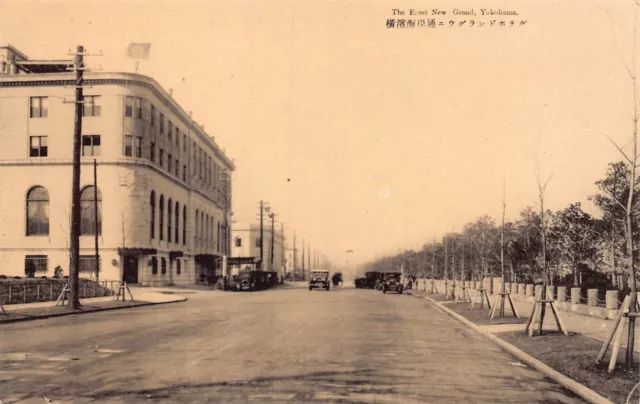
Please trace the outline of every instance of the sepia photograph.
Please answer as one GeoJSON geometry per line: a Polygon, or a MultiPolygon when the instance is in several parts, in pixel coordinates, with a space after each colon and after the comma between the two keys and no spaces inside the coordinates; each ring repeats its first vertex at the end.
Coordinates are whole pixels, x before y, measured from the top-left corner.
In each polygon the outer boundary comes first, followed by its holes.
{"type": "Polygon", "coordinates": [[[640,0],[0,0],[0,404],[257,403],[427,404],[486,403],[640,403],[640,151],[638,133],[640,110],[640,0]]]}

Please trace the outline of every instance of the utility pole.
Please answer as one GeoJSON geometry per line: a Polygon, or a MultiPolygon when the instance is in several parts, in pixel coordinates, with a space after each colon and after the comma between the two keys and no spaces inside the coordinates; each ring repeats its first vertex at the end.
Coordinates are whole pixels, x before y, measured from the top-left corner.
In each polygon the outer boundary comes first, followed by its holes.
{"type": "Polygon", "coordinates": [[[98,227],[98,197],[97,174],[97,161],[98,160],[94,159],[94,210],[95,214],[94,219],[94,235],[95,257],[95,264],[96,282],[99,282],[99,272],[100,268],[99,259],[99,250],[98,227]]]}
{"type": "Polygon", "coordinates": [[[260,212],[259,216],[260,224],[260,239],[259,237],[260,242],[259,246],[260,250],[260,260],[261,270],[265,271],[264,270],[264,234],[263,223],[264,207],[264,203],[262,199],[260,202],[260,212]]]}
{"type": "Polygon", "coordinates": [[[286,271],[285,249],[284,225],[284,224],[285,223],[281,222],[281,263],[280,263],[282,270],[282,276],[284,280],[284,278],[286,271]]]}
{"type": "Polygon", "coordinates": [[[292,271],[292,281],[295,281],[295,277],[297,261],[297,257],[296,238],[296,234],[294,230],[293,237],[293,253],[292,251],[293,256],[292,271]]]}
{"type": "Polygon", "coordinates": [[[305,275],[305,251],[304,244],[305,246],[305,241],[303,238],[302,243],[302,251],[301,262],[302,278],[303,282],[306,278],[305,275]]]}
{"type": "Polygon", "coordinates": [[[76,74],[75,81],[75,111],[74,128],[73,151],[72,182],[72,196],[71,217],[70,240],[70,251],[69,280],[70,294],[69,298],[70,308],[76,310],[80,308],[79,295],[79,252],[80,218],[81,211],[80,200],[80,161],[83,105],[84,100],[83,93],[84,57],[84,46],[77,46],[77,51],[75,55],[74,69],[76,74]]]}
{"type": "Polygon", "coordinates": [[[271,220],[271,227],[270,248],[270,272],[274,272],[274,235],[275,233],[274,228],[274,224],[275,214],[270,212],[269,217],[271,220]]]}

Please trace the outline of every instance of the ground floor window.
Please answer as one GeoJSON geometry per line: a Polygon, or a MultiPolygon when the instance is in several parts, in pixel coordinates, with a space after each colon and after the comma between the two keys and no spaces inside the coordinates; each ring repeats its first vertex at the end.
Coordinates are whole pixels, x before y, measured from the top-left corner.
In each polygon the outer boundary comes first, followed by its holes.
{"type": "Polygon", "coordinates": [[[162,257],[164,258],[161,258],[161,274],[166,274],[167,270],[167,265],[166,258],[162,257]]]}
{"type": "Polygon", "coordinates": [[[25,274],[27,275],[39,273],[46,273],[48,270],[48,256],[44,255],[27,255],[25,258],[25,274]]]}
{"type": "Polygon", "coordinates": [[[153,256],[151,260],[152,272],[154,275],[158,273],[158,264],[157,257],[153,256]]]}
{"type": "Polygon", "coordinates": [[[180,275],[181,273],[181,260],[178,259],[176,262],[176,274],[180,275]]]}
{"type": "MultiPolygon", "coordinates": [[[[79,258],[79,273],[85,273],[96,274],[96,259],[95,255],[81,255],[79,258]]],[[[99,266],[99,259],[97,263],[99,266]]]]}

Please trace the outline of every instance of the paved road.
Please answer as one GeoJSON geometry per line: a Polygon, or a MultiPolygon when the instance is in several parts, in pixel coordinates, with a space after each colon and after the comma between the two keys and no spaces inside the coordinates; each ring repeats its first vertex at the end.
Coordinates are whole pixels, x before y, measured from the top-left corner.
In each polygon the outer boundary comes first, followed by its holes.
{"type": "Polygon", "coordinates": [[[349,289],[311,292],[298,288],[249,293],[200,292],[189,294],[187,302],[151,307],[4,325],[0,326],[0,399],[4,402],[44,403],[41,394],[57,403],[206,403],[459,403],[463,402],[486,403],[577,403],[581,401],[474,333],[420,299],[407,295],[383,294],[377,291],[349,289]]]}

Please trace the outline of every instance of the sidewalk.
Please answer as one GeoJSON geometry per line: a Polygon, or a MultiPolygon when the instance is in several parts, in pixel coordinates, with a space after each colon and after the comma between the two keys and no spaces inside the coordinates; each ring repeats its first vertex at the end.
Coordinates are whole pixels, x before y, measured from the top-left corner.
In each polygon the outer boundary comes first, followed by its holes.
{"type": "MultiPolygon", "coordinates": [[[[533,303],[518,301],[513,301],[520,318],[514,318],[509,307],[505,309],[505,318],[489,319],[490,311],[485,304],[483,309],[477,308],[469,310],[470,303],[455,303],[455,300],[444,300],[444,295],[427,293],[411,289],[411,294],[417,297],[426,299],[429,303],[485,336],[526,364],[540,371],[547,376],[580,396],[588,402],[599,403],[624,402],[638,382],[637,365],[632,371],[627,371],[624,366],[624,347],[617,353],[618,365],[614,373],[609,373],[607,369],[612,349],[609,350],[602,364],[596,365],[595,360],[613,324],[613,320],[606,320],[570,312],[559,311],[560,316],[570,335],[566,336],[558,332],[552,313],[548,312],[545,316],[543,336],[530,337],[524,333],[525,324],[531,314],[533,303]]],[[[496,297],[490,295],[491,305],[496,297]]],[[[635,357],[636,365],[640,357],[635,357]]],[[[635,394],[636,402],[639,394],[635,394]]]]}
{"type": "Polygon", "coordinates": [[[81,299],[80,302],[82,306],[81,310],[71,310],[67,305],[61,306],[57,306],[55,301],[21,304],[15,304],[3,306],[5,313],[0,313],[0,324],[56,317],[68,315],[85,314],[101,311],[113,310],[159,304],[185,301],[187,298],[181,296],[169,288],[164,288],[130,287],[134,300],[114,300],[114,296],[81,299]]]}
{"type": "MultiPolygon", "coordinates": [[[[558,313],[569,332],[576,333],[604,342],[613,329],[614,321],[563,310],[558,310],[558,313]]],[[[528,319],[533,309],[533,302],[520,301],[512,299],[519,316],[524,319],[528,319]]],[[[487,331],[492,332],[515,331],[520,329],[524,331],[524,324],[516,324],[509,327],[492,325],[486,327],[487,331]]],[[[427,296],[444,304],[452,304],[454,301],[444,301],[444,295],[434,295],[413,289],[413,294],[419,294],[419,296],[427,296]]],[[[557,328],[552,313],[548,312],[543,322],[545,329],[555,330],[557,328]]],[[[636,333],[635,337],[636,341],[634,348],[634,352],[640,352],[640,333],[636,333]]],[[[511,311],[508,305],[504,312],[510,317],[511,311]]],[[[495,302],[495,295],[488,295],[492,304],[495,302]]],[[[626,330],[622,346],[626,348],[626,330]]],[[[496,324],[500,323],[487,321],[487,324],[495,323],[496,324]]],[[[472,292],[471,297],[475,297],[472,292]]]]}

